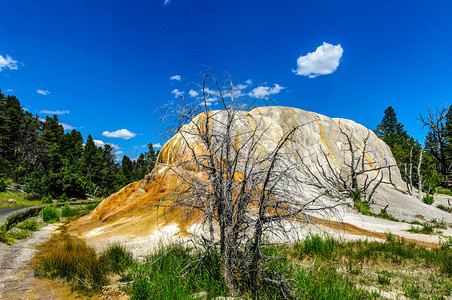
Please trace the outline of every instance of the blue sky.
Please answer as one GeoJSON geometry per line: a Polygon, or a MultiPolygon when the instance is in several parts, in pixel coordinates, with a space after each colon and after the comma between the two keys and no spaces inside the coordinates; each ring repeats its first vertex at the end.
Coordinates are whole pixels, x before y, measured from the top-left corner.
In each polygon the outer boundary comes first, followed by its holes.
{"type": "Polygon", "coordinates": [[[1,1],[0,38],[0,87],[4,93],[16,95],[28,110],[44,118],[47,113],[58,112],[62,123],[80,130],[85,138],[90,132],[95,140],[117,145],[117,150],[133,158],[145,149],[141,145],[165,143],[159,133],[162,127],[157,121],[162,116],[158,108],[174,99],[179,90],[189,97],[190,82],[199,82],[199,74],[210,65],[219,77],[230,74],[245,96],[266,103],[296,107],[330,116],[352,119],[372,129],[380,122],[386,107],[393,106],[408,132],[422,142],[426,133],[416,118],[430,107],[452,104],[452,1],[351,1],[240,1],[166,0],[128,1],[111,0],[47,1],[1,1]]]}

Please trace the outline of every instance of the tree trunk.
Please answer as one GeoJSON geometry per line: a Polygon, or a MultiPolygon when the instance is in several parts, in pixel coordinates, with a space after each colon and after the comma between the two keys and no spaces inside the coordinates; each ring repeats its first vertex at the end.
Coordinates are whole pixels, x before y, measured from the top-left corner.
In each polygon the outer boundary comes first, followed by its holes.
{"type": "Polygon", "coordinates": [[[421,148],[419,160],[418,169],[418,176],[419,180],[418,189],[418,199],[422,199],[422,182],[421,167],[423,151],[423,148],[421,148]]]}

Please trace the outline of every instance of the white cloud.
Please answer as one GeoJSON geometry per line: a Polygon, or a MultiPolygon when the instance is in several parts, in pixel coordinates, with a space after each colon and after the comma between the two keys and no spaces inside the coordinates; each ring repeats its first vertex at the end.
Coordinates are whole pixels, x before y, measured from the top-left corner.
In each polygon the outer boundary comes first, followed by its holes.
{"type": "Polygon", "coordinates": [[[154,149],[155,148],[161,148],[162,147],[161,143],[157,143],[152,145],[154,149]]]}
{"type": "Polygon", "coordinates": [[[117,150],[119,151],[114,151],[115,156],[116,155],[120,155],[124,153],[123,151],[117,150]]]}
{"type": "Polygon", "coordinates": [[[340,44],[335,46],[331,44],[325,42],[317,48],[315,52],[310,52],[304,56],[300,56],[297,61],[297,70],[292,70],[295,74],[305,76],[309,76],[309,78],[313,78],[321,75],[325,75],[333,73],[339,65],[343,52],[343,50],[340,44]]]}
{"type": "Polygon", "coordinates": [[[164,2],[164,6],[168,5],[169,4],[171,0],[165,0],[164,2]]]}
{"type": "Polygon", "coordinates": [[[239,85],[235,85],[234,88],[240,90],[246,89],[248,86],[247,84],[237,84],[239,85]]]}
{"type": "Polygon", "coordinates": [[[285,88],[277,84],[274,84],[274,87],[264,86],[259,86],[248,93],[249,96],[255,98],[262,99],[267,98],[271,95],[281,93],[279,92],[285,88]]]}
{"type": "Polygon", "coordinates": [[[52,92],[49,91],[38,89],[37,88],[37,93],[43,95],[48,95],[52,92]]]}
{"type": "Polygon", "coordinates": [[[121,129],[112,132],[106,131],[103,132],[102,135],[107,137],[116,138],[127,139],[125,140],[132,138],[136,136],[136,133],[134,133],[126,129],[121,129]]]}
{"type": "Polygon", "coordinates": [[[188,92],[190,97],[196,97],[200,94],[198,92],[192,89],[191,88],[189,92],[188,92]]]}
{"type": "Polygon", "coordinates": [[[13,92],[13,90],[11,89],[6,89],[5,92],[13,92]]]}
{"type": "Polygon", "coordinates": [[[54,110],[56,111],[50,110],[41,110],[40,112],[41,114],[45,114],[58,115],[68,114],[71,112],[68,110],[54,110]]]}
{"type": "Polygon", "coordinates": [[[248,85],[252,85],[253,83],[254,82],[250,79],[249,79],[244,82],[248,85]]]}
{"type": "Polygon", "coordinates": [[[77,128],[72,126],[68,124],[62,123],[60,121],[60,125],[62,125],[65,131],[66,130],[70,130],[77,129],[77,128]]]}
{"type": "Polygon", "coordinates": [[[15,60],[7,54],[5,58],[1,54],[0,56],[0,72],[5,69],[16,70],[17,70],[19,65],[17,60],[15,60]]]}
{"type": "Polygon", "coordinates": [[[175,98],[178,98],[184,94],[184,92],[177,90],[179,89],[174,89],[171,93],[175,95],[175,98]]]}
{"type": "Polygon", "coordinates": [[[104,148],[103,147],[106,145],[110,145],[112,148],[113,149],[118,150],[121,148],[118,145],[109,143],[106,143],[101,140],[93,140],[93,142],[94,142],[96,146],[104,148]]]}
{"type": "Polygon", "coordinates": [[[179,75],[174,75],[170,77],[170,80],[174,80],[181,81],[181,76],[179,75]]]}
{"type": "Polygon", "coordinates": [[[207,99],[203,100],[202,99],[199,103],[199,105],[204,106],[204,105],[209,106],[215,105],[218,104],[218,99],[215,97],[208,97],[207,99]]]}

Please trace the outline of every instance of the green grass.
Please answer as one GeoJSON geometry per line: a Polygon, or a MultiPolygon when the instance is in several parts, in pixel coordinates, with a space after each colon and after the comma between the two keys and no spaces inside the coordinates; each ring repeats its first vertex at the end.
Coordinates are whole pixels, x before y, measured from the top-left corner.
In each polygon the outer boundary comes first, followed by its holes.
{"type": "Polygon", "coordinates": [[[362,214],[390,220],[393,221],[399,222],[399,220],[387,212],[386,209],[381,209],[380,213],[376,214],[374,213],[370,210],[370,206],[368,202],[358,200],[354,202],[354,206],[357,211],[362,214]]]}
{"type": "Polygon", "coordinates": [[[433,225],[430,224],[426,222],[422,224],[422,227],[411,226],[411,227],[408,231],[412,233],[419,233],[428,234],[432,234],[434,233],[434,229],[433,225]]]}
{"type": "Polygon", "coordinates": [[[98,292],[105,285],[109,283],[107,276],[108,270],[107,264],[97,256],[94,250],[86,246],[86,244],[80,240],[74,238],[68,238],[65,242],[63,246],[56,247],[44,256],[40,258],[34,267],[35,276],[40,277],[59,278],[69,283],[72,288],[94,292],[98,292]]]}
{"type": "MultiPolygon", "coordinates": [[[[406,243],[403,239],[398,240],[388,233],[387,242],[365,241],[339,241],[327,236],[310,235],[292,245],[279,245],[265,246],[261,253],[267,258],[261,266],[262,278],[268,278],[259,285],[259,294],[261,299],[374,299],[381,298],[379,291],[399,290],[399,294],[415,299],[420,298],[442,299],[451,295],[452,283],[452,237],[446,238],[438,249],[429,249],[406,243]],[[283,290],[276,282],[285,282],[283,290]],[[374,287],[370,289],[362,287],[374,287]]],[[[211,249],[207,254],[179,245],[161,247],[142,262],[134,261],[123,245],[113,245],[99,255],[76,238],[70,238],[64,244],[51,242],[51,251],[41,257],[35,267],[35,275],[62,279],[75,288],[95,292],[108,283],[108,274],[120,274],[121,280],[126,283],[124,289],[132,299],[194,299],[194,295],[204,295],[200,298],[211,299],[221,296],[230,296],[222,278],[221,257],[217,249],[211,249]]],[[[247,273],[241,277],[241,299],[252,299],[247,273]]]]}
{"type": "Polygon", "coordinates": [[[447,226],[444,220],[439,221],[435,219],[432,219],[429,224],[428,222],[421,223],[418,221],[411,221],[410,224],[419,225],[422,227],[413,226],[408,230],[409,232],[416,233],[431,234],[440,233],[442,232],[434,229],[447,229],[447,226]]]}
{"type": "Polygon", "coordinates": [[[441,188],[437,190],[437,193],[442,194],[451,195],[452,197],[452,191],[448,188],[441,188]]]}
{"type": "Polygon", "coordinates": [[[0,192],[0,208],[17,207],[38,206],[43,204],[43,202],[39,199],[35,197],[22,193],[18,192],[14,192],[7,191],[3,192],[0,192]],[[13,203],[9,203],[7,200],[12,199],[17,200],[13,203]]]}
{"type": "Polygon", "coordinates": [[[448,207],[440,204],[441,205],[437,205],[437,209],[438,208],[449,213],[452,213],[452,207],[448,207]]]}

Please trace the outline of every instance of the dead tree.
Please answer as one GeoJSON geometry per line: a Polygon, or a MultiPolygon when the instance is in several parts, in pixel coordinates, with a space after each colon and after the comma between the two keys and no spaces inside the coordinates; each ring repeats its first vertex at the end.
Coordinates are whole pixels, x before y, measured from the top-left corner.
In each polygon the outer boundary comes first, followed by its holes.
{"type": "Polygon", "coordinates": [[[438,171],[444,175],[448,173],[450,167],[447,162],[446,149],[446,138],[445,134],[446,122],[446,115],[449,109],[447,106],[440,109],[437,106],[436,111],[432,111],[429,106],[428,111],[427,117],[420,114],[418,120],[422,121],[423,127],[428,127],[429,132],[426,138],[426,146],[429,150],[429,153],[437,160],[438,164],[438,171]]]}
{"type": "Polygon", "coordinates": [[[425,149],[421,148],[418,167],[417,173],[418,171],[418,199],[422,199],[422,188],[423,190],[422,183],[422,177],[421,168],[423,152],[423,150],[425,149]]]}
{"type": "Polygon", "coordinates": [[[377,189],[382,183],[393,185],[391,177],[391,168],[397,166],[388,164],[386,159],[377,162],[369,159],[372,151],[369,147],[369,139],[372,131],[367,130],[367,134],[363,141],[363,147],[360,147],[353,142],[355,131],[354,127],[350,132],[344,130],[339,122],[338,127],[345,141],[345,146],[342,150],[343,154],[340,159],[342,167],[339,168],[331,163],[332,159],[329,156],[330,154],[324,151],[320,154],[316,156],[316,172],[310,169],[306,169],[310,177],[315,179],[317,188],[323,188],[332,196],[344,199],[352,199],[355,201],[364,201],[372,204],[372,198],[377,189]],[[385,172],[387,176],[385,179],[385,172]]]}
{"type": "Polygon", "coordinates": [[[295,126],[278,138],[267,135],[271,125],[266,123],[264,118],[250,118],[247,112],[241,111],[245,103],[234,98],[234,87],[230,79],[228,89],[223,89],[212,73],[203,77],[200,86],[202,98],[198,103],[189,103],[182,96],[180,108],[170,108],[170,116],[177,118],[174,122],[178,147],[173,147],[167,161],[158,160],[173,184],[166,196],[160,203],[151,206],[150,209],[167,209],[176,207],[184,212],[184,216],[199,225],[203,244],[207,251],[217,246],[221,251],[223,274],[230,295],[240,294],[244,278],[250,284],[254,298],[258,298],[259,283],[274,284],[278,286],[282,297],[290,297],[290,290],[284,280],[279,281],[264,277],[263,263],[266,259],[261,250],[267,239],[281,238],[287,241],[303,224],[314,222],[309,213],[332,215],[339,204],[326,205],[322,202],[323,192],[308,198],[300,192],[306,184],[297,176],[306,165],[293,158],[294,148],[301,147],[294,136],[300,128],[306,124],[295,126]],[[211,110],[209,104],[213,95],[219,103],[222,109],[217,111],[211,110]],[[208,88],[209,82],[215,86],[214,92],[208,88]]]}

